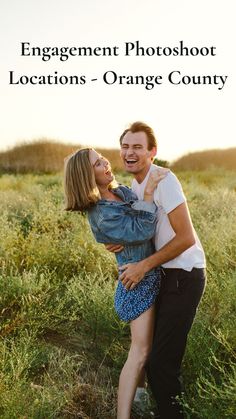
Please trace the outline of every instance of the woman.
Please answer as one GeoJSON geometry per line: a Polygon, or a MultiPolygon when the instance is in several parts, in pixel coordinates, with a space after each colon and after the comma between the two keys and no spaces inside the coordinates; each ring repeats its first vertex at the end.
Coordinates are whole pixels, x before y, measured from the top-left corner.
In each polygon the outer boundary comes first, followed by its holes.
{"type": "MultiPolygon", "coordinates": [[[[164,175],[159,175],[158,170],[153,172],[150,176],[146,186],[143,201],[138,201],[136,196],[129,188],[117,184],[111,171],[110,163],[93,149],[86,148],[78,151],[67,158],[65,165],[65,188],[66,210],[87,212],[91,229],[97,241],[101,243],[118,243],[124,246],[123,250],[116,254],[118,265],[139,261],[153,253],[154,249],[151,238],[154,234],[157,220],[157,209],[153,201],[153,194],[157,185],[164,175]]],[[[131,346],[127,360],[121,372],[119,383],[117,417],[119,419],[129,419],[132,403],[137,386],[145,374],[144,369],[146,361],[152,345],[154,314],[154,302],[160,288],[160,270],[156,268],[146,274],[143,280],[133,290],[126,290],[119,280],[115,295],[115,309],[121,320],[130,322],[131,334],[131,346]]]]}

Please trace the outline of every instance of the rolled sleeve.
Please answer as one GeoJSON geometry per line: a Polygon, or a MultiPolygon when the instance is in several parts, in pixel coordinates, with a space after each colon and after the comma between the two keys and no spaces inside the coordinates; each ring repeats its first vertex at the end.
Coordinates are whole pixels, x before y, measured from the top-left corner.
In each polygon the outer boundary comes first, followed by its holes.
{"type": "Polygon", "coordinates": [[[153,203],[139,200],[132,203],[131,206],[133,209],[138,211],[139,210],[149,212],[153,214],[155,214],[157,210],[157,206],[153,203]]]}

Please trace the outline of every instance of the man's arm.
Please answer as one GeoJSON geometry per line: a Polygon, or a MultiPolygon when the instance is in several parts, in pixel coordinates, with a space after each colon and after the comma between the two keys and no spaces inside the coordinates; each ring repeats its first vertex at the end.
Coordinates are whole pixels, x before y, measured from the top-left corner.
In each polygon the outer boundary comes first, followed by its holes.
{"type": "Polygon", "coordinates": [[[123,245],[115,244],[106,244],[104,245],[106,249],[107,250],[113,253],[118,253],[124,249],[124,246],[123,245]]]}
{"type": "Polygon", "coordinates": [[[125,269],[120,278],[124,286],[128,289],[133,289],[137,283],[141,281],[146,273],[155,267],[159,266],[175,258],[190,247],[195,244],[195,240],[193,228],[187,205],[185,202],[178,206],[168,214],[169,221],[175,233],[175,237],[171,240],[159,250],[147,258],[135,264],[128,264],[121,267],[125,269]]]}

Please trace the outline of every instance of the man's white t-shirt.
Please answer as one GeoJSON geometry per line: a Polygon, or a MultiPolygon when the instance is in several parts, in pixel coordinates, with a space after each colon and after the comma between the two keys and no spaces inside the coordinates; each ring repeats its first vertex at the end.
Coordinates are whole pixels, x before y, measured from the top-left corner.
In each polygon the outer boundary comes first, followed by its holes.
{"type": "MultiPolygon", "coordinates": [[[[155,246],[156,250],[159,250],[175,236],[175,233],[171,226],[168,216],[169,213],[186,201],[181,185],[176,176],[170,171],[163,180],[158,185],[154,193],[154,200],[158,208],[158,221],[155,236],[155,246]]],[[[175,258],[162,265],[165,268],[180,268],[190,272],[193,267],[198,268],[204,268],[206,264],[204,252],[198,237],[194,229],[195,239],[195,244],[175,258]]],[[[139,199],[143,199],[144,191],[150,172],[158,166],[151,165],[150,169],[144,180],[140,184],[134,179],[132,183],[132,190],[135,192],[139,199]]]]}

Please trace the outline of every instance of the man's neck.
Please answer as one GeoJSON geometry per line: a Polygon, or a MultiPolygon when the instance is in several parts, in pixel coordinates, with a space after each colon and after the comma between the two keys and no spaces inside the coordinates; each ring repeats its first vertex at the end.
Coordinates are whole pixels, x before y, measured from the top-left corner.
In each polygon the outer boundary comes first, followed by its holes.
{"type": "Polygon", "coordinates": [[[152,164],[150,164],[141,171],[138,173],[134,174],[134,177],[139,184],[142,183],[150,169],[151,165],[152,164]]]}

